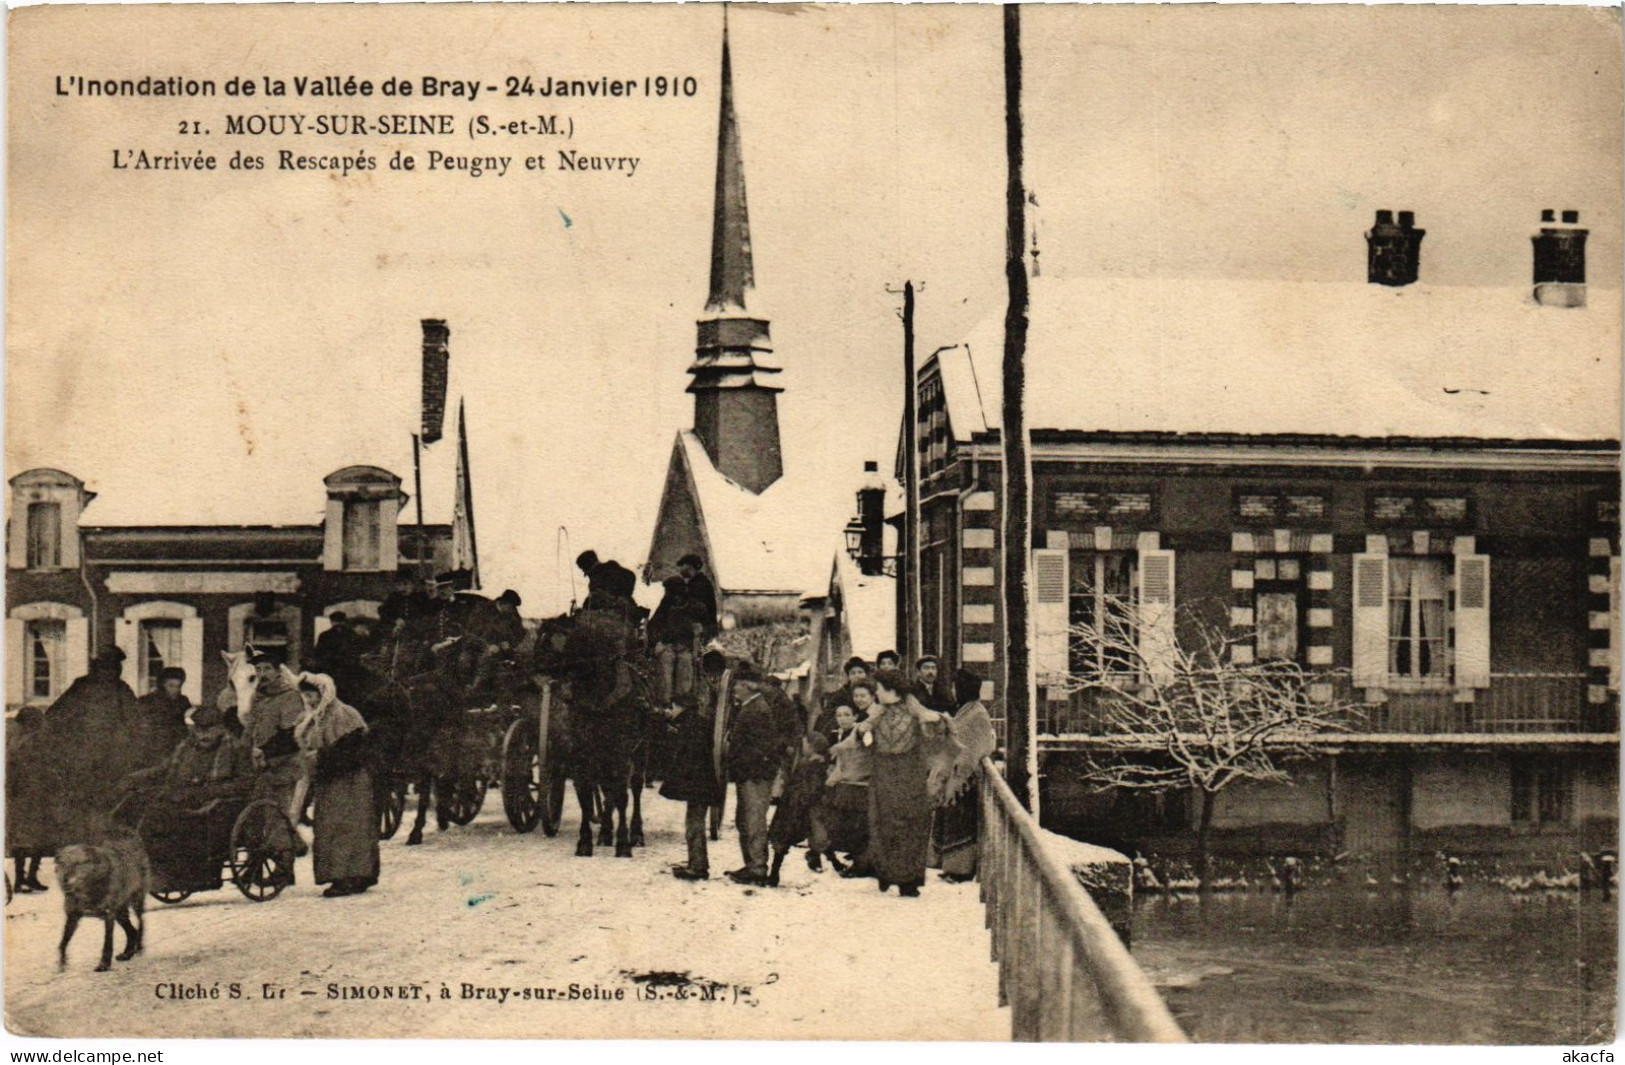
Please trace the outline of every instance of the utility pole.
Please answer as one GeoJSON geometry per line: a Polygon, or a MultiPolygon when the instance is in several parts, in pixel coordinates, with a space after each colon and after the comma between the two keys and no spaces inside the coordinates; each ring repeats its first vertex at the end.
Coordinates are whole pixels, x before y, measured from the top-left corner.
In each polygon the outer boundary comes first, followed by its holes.
{"type": "Polygon", "coordinates": [[[921,622],[919,529],[918,436],[917,390],[914,342],[915,289],[912,280],[905,282],[902,318],[904,338],[904,393],[903,436],[905,497],[903,590],[904,594],[904,610],[900,652],[904,665],[910,664],[922,652],[920,629],[921,622]]]}
{"type": "Polygon", "coordinates": [[[1006,271],[1008,295],[1002,368],[1003,386],[1001,419],[1002,533],[1005,638],[1004,681],[1008,756],[1006,774],[1013,793],[1037,817],[1039,809],[1035,716],[1036,688],[1030,652],[1031,594],[1029,573],[1032,542],[1031,460],[1025,414],[1025,355],[1028,327],[1029,294],[1025,258],[1025,194],[1023,185],[1022,66],[1020,43],[1020,5],[1007,3],[1003,8],[1007,167],[1006,271]]]}

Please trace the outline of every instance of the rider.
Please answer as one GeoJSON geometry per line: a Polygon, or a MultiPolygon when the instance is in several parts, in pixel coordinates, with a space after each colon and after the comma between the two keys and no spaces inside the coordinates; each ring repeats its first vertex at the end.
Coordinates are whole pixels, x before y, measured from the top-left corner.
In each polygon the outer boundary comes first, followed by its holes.
{"type": "Polygon", "coordinates": [[[581,552],[576,561],[577,566],[588,579],[589,591],[582,610],[617,610],[632,614],[638,609],[633,599],[636,586],[636,575],[613,560],[601,561],[593,550],[581,552]]]}

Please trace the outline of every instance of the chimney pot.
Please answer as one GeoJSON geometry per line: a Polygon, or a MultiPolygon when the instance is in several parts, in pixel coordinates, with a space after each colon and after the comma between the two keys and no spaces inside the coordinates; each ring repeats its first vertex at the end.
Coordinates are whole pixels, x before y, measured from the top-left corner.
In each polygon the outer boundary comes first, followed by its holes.
{"type": "Polygon", "coordinates": [[[869,473],[878,472],[878,462],[874,460],[869,460],[864,462],[864,472],[869,473]]]}
{"type": "Polygon", "coordinates": [[[1554,222],[1556,217],[1555,211],[1551,209],[1543,209],[1541,216],[1541,222],[1554,222]]]}
{"type": "Polygon", "coordinates": [[[1375,225],[1365,235],[1368,245],[1368,283],[1399,287],[1414,283],[1419,277],[1420,245],[1426,231],[1414,227],[1415,215],[1413,211],[1399,211],[1399,225],[1394,225],[1394,211],[1377,209],[1375,225]]]}
{"type": "MultiPolygon", "coordinates": [[[[1544,224],[1537,234],[1532,237],[1534,298],[1539,305],[1568,308],[1583,307],[1585,303],[1585,244],[1590,231],[1580,228],[1551,228],[1544,224]]],[[[1579,219],[1578,210],[1563,210],[1561,219],[1566,226],[1575,226],[1579,219]]],[[[1543,210],[1541,223],[1551,223],[1555,212],[1551,210],[1543,210]]]]}

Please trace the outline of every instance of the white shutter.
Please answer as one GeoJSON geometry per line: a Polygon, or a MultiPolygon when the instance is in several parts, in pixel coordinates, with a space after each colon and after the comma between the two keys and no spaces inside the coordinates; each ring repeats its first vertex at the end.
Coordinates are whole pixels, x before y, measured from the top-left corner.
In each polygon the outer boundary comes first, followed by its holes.
{"type": "Polygon", "coordinates": [[[9,618],[5,620],[6,686],[6,702],[8,706],[19,706],[25,701],[24,678],[27,649],[26,644],[26,621],[9,618]]]}
{"type": "Polygon", "coordinates": [[[1610,614],[1609,637],[1609,689],[1616,692],[1620,690],[1621,636],[1621,614],[1620,601],[1621,559],[1617,555],[1610,558],[1609,585],[1609,606],[1610,614]]]}
{"type": "Polygon", "coordinates": [[[1175,668],[1176,633],[1175,626],[1175,553],[1169,550],[1140,550],[1138,564],[1139,631],[1138,636],[1141,659],[1154,678],[1165,680],[1175,668]]]}
{"type": "Polygon", "coordinates": [[[1358,687],[1385,687],[1388,674],[1388,600],[1389,577],[1387,556],[1378,554],[1355,554],[1353,558],[1352,622],[1353,636],[1352,658],[1354,683],[1358,687]]]}
{"type": "Polygon", "coordinates": [[[89,656],[89,620],[84,617],[66,619],[63,658],[63,676],[60,689],[65,690],[68,685],[88,672],[89,656]]]}
{"type": "Polygon", "coordinates": [[[1458,555],[1455,560],[1455,682],[1458,689],[1486,688],[1490,682],[1490,558],[1485,555],[1458,555]]]}
{"type": "Polygon", "coordinates": [[[115,622],[115,644],[125,655],[122,670],[122,678],[133,690],[138,687],[139,655],[139,621],[122,616],[115,622]]]}
{"type": "Polygon", "coordinates": [[[1048,676],[1065,675],[1068,669],[1069,627],[1070,623],[1068,595],[1070,584],[1068,551],[1055,549],[1037,549],[1032,552],[1033,572],[1033,623],[1032,642],[1034,671],[1041,682],[1048,676]]]}
{"type": "Polygon", "coordinates": [[[182,691],[194,705],[201,703],[201,685],[203,670],[203,655],[204,621],[200,616],[181,619],[181,666],[187,675],[182,691]]]}

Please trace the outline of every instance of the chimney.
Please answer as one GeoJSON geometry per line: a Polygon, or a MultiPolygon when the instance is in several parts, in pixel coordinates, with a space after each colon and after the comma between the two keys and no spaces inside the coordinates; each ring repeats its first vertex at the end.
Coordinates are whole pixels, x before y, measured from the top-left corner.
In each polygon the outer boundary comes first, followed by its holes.
{"type": "Polygon", "coordinates": [[[1426,231],[1415,228],[1413,211],[1399,211],[1397,225],[1392,210],[1377,210],[1374,225],[1365,235],[1368,245],[1368,283],[1399,287],[1417,282],[1419,274],[1420,246],[1426,231]]]}
{"type": "Polygon", "coordinates": [[[1538,234],[1532,237],[1534,298],[1539,305],[1572,308],[1585,306],[1585,246],[1589,231],[1579,227],[1579,212],[1575,210],[1562,210],[1560,223],[1555,220],[1556,211],[1547,209],[1542,211],[1541,228],[1538,234]]]}
{"type": "Polygon", "coordinates": [[[444,319],[422,319],[422,443],[427,445],[441,440],[448,384],[449,352],[449,327],[444,319]]]}
{"type": "Polygon", "coordinates": [[[866,461],[864,465],[864,481],[857,493],[857,511],[860,528],[858,563],[860,571],[866,575],[880,575],[884,570],[884,512],[885,486],[878,472],[878,462],[866,461]]]}

